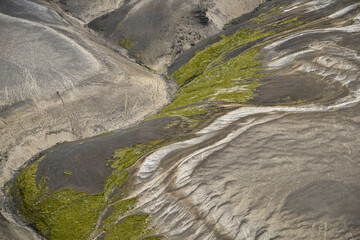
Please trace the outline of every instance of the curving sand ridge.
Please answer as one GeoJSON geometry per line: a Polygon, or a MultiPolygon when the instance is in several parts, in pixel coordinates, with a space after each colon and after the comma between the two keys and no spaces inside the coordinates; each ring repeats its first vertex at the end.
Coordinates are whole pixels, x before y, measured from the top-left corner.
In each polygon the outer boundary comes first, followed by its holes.
{"type": "MultiPolygon", "coordinates": [[[[146,157],[138,167],[137,180],[137,189],[128,197],[141,196],[136,211],[151,213],[154,225],[159,226],[158,234],[167,236],[171,239],[272,239],[280,238],[291,239],[359,239],[360,194],[359,196],[360,153],[357,149],[358,138],[360,90],[358,69],[360,65],[358,41],[359,27],[358,14],[355,12],[336,22],[333,27],[323,28],[321,20],[308,26],[311,30],[304,29],[282,35],[279,40],[269,39],[270,44],[262,50],[268,69],[276,70],[276,76],[285,75],[289,79],[302,73],[314,81],[321,79],[331,82],[336,81],[349,88],[349,94],[329,103],[297,107],[243,107],[217,119],[214,123],[198,132],[197,138],[163,147],[146,157]],[[171,169],[163,169],[161,162],[166,162],[171,153],[188,148],[197,149],[173,163],[171,169]],[[210,139],[216,139],[212,145],[199,145],[210,139]]],[[[341,9],[328,10],[322,20],[326,21],[327,16],[332,19],[336,16],[343,17],[351,11],[358,8],[358,3],[341,9]]],[[[303,5],[293,5],[293,11],[303,10],[303,5]]],[[[313,1],[311,6],[318,6],[313,1]]]]}

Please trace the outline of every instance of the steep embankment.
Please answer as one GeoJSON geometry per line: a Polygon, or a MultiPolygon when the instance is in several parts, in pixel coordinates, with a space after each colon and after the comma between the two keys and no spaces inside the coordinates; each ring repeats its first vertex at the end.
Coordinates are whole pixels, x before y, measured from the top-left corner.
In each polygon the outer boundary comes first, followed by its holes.
{"type": "Polygon", "coordinates": [[[49,239],[65,239],[75,237],[79,239],[226,239],[358,239],[360,235],[359,227],[360,205],[360,153],[357,146],[359,126],[359,74],[360,4],[355,1],[268,1],[254,12],[231,22],[223,33],[203,42],[177,60],[168,72],[180,87],[174,101],[157,114],[146,121],[126,131],[70,143],[49,149],[29,163],[7,187],[13,205],[22,217],[49,239]]]}

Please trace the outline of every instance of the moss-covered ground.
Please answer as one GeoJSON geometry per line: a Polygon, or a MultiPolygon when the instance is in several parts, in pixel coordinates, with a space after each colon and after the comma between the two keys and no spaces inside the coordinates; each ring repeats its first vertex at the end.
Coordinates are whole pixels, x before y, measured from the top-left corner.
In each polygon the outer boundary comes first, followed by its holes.
{"type": "Polygon", "coordinates": [[[147,215],[134,214],[127,217],[123,219],[117,224],[113,226],[107,230],[108,234],[105,236],[104,240],[112,240],[117,239],[130,240],[134,240],[139,239],[144,236],[150,233],[155,229],[151,227],[149,227],[150,223],[149,221],[151,216],[147,215]]]}
{"type": "Polygon", "coordinates": [[[116,150],[114,154],[113,159],[109,160],[106,164],[113,169],[113,170],[109,177],[107,178],[106,183],[104,190],[104,195],[107,199],[110,196],[112,191],[116,188],[121,189],[125,184],[128,181],[130,173],[129,174],[128,168],[136,162],[136,160],[140,158],[151,151],[164,145],[169,144],[169,142],[163,139],[158,139],[160,140],[150,141],[151,142],[137,144],[137,145],[132,147],[128,147],[116,150]]]}
{"type": "Polygon", "coordinates": [[[97,230],[103,230],[107,232],[105,239],[138,239],[156,230],[151,226],[149,220],[151,216],[128,213],[136,202],[136,198],[128,199],[121,199],[128,190],[127,184],[130,174],[128,168],[135,163],[137,159],[148,153],[156,148],[170,143],[168,140],[161,139],[145,143],[141,143],[131,147],[122,148],[115,151],[112,159],[107,163],[113,171],[107,180],[101,193],[91,195],[85,192],[76,192],[72,189],[65,189],[50,193],[44,176],[38,185],[35,179],[39,162],[45,157],[42,157],[21,171],[11,187],[12,195],[19,204],[18,208],[23,217],[43,235],[50,239],[87,239],[96,228],[100,215],[110,205],[113,212],[102,223],[102,228],[97,230]],[[118,221],[124,214],[128,214],[124,219],[118,221]],[[113,193],[120,189],[120,194],[113,193]],[[121,238],[115,236],[122,236],[121,238]]]}
{"type": "Polygon", "coordinates": [[[121,37],[121,39],[119,41],[119,45],[128,50],[132,47],[135,43],[129,39],[125,37],[121,37]]]}
{"type": "MultiPolygon", "coordinates": [[[[221,40],[211,45],[206,47],[204,50],[196,52],[193,58],[186,64],[173,73],[172,76],[180,86],[185,84],[199,76],[205,72],[208,68],[216,63],[220,60],[224,58],[225,54],[231,50],[245,44],[258,39],[274,34],[276,32],[270,31],[257,30],[247,29],[239,29],[235,34],[228,36],[223,35],[221,40]]],[[[250,63],[253,59],[249,59],[250,63]]]]}
{"type": "Polygon", "coordinates": [[[254,48],[241,54],[234,58],[228,61],[218,65],[204,72],[194,79],[181,89],[180,93],[176,96],[174,101],[162,111],[165,111],[205,101],[216,101],[239,102],[245,102],[251,99],[253,90],[258,86],[257,78],[264,76],[265,75],[258,72],[261,70],[261,63],[258,57],[259,53],[258,49],[254,48]]]}
{"type": "MultiPolygon", "coordinates": [[[[260,84],[260,79],[267,75],[263,73],[262,63],[260,59],[260,55],[259,46],[249,47],[245,47],[250,43],[270,36],[283,31],[288,30],[306,23],[306,21],[300,21],[300,16],[282,16],[287,5],[286,2],[274,7],[265,6],[257,16],[249,20],[259,25],[253,29],[249,28],[241,28],[231,35],[222,35],[220,40],[206,47],[202,50],[195,52],[193,57],[189,62],[182,66],[172,74],[173,78],[181,88],[172,103],[165,107],[158,116],[171,115],[178,109],[187,109],[187,107],[196,104],[208,102],[227,102],[246,103],[253,98],[254,91],[260,84]],[[283,20],[278,21],[279,17],[283,20]]],[[[193,108],[194,114],[202,109],[195,110],[193,108]]]]}
{"type": "MultiPolygon", "coordinates": [[[[136,204],[136,198],[126,199],[126,194],[130,190],[131,166],[139,159],[155,149],[181,139],[159,139],[130,146],[116,150],[111,159],[103,164],[113,170],[104,183],[104,190],[97,194],[89,194],[85,192],[76,192],[72,189],[63,189],[52,193],[47,184],[48,176],[43,176],[38,184],[35,182],[38,165],[43,157],[28,166],[19,173],[11,188],[11,194],[22,216],[43,235],[50,239],[86,239],[93,234],[104,234],[104,239],[141,239],[156,240],[162,237],[152,236],[155,229],[150,222],[151,216],[133,213],[132,210],[136,204]],[[103,217],[103,212],[108,212],[107,217],[103,217]]],[[[159,113],[147,119],[147,121],[163,117],[178,117],[163,129],[170,129],[176,127],[187,129],[194,129],[205,119],[210,118],[217,110],[217,103],[246,103],[253,98],[254,90],[259,86],[261,78],[265,76],[263,72],[259,46],[255,45],[248,46],[249,43],[268,37],[284,30],[304,24],[298,17],[285,17],[282,22],[270,22],[275,15],[282,15],[284,5],[272,8],[266,6],[261,13],[250,21],[261,26],[255,29],[243,28],[228,36],[222,35],[219,41],[195,53],[193,58],[170,76],[180,85],[180,89],[173,102],[167,106],[159,113]]],[[[119,44],[128,50],[134,43],[124,37],[119,44]]],[[[66,170],[63,177],[74,177],[72,172],[66,170]]],[[[103,134],[98,137],[104,137],[111,134],[103,134]]],[[[303,102],[293,102],[298,104],[303,102]]]]}
{"type": "Polygon", "coordinates": [[[12,190],[15,197],[19,198],[20,204],[18,208],[27,221],[31,223],[40,233],[51,239],[85,239],[91,232],[97,219],[99,212],[103,206],[102,195],[90,195],[86,193],[75,193],[74,190],[68,189],[59,191],[53,194],[49,193],[45,179],[37,186],[35,179],[38,163],[44,158],[42,157],[22,171],[15,181],[12,190]]]}

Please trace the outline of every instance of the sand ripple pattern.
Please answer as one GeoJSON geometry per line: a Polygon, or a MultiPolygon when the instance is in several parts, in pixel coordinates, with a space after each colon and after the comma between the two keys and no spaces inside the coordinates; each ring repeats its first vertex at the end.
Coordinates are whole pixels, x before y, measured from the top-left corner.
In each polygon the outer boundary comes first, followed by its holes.
{"type": "MultiPolygon", "coordinates": [[[[359,50],[353,39],[359,37],[360,26],[356,12],[359,4],[349,5],[340,10],[334,8],[324,19],[336,20],[333,26],[324,27],[316,22],[311,30],[293,33],[267,46],[263,51],[269,69],[279,69],[281,74],[303,73],[313,78],[333,82],[339,82],[349,89],[349,94],[331,103],[299,107],[245,107],[225,115],[198,133],[198,137],[185,143],[178,143],[161,149],[149,156],[139,168],[137,190],[132,194],[138,196],[140,200],[136,210],[152,214],[154,224],[160,226],[158,232],[173,239],[360,239],[360,163],[359,134],[360,120],[359,87],[360,79],[358,73],[360,66],[359,50]],[[209,145],[199,148],[194,152],[180,159],[169,169],[163,168],[160,163],[172,149],[176,151],[209,139],[217,139],[209,145]]],[[[307,1],[307,3],[293,6],[292,11],[297,11],[302,8],[312,11],[331,8],[331,1],[307,1]]]]}

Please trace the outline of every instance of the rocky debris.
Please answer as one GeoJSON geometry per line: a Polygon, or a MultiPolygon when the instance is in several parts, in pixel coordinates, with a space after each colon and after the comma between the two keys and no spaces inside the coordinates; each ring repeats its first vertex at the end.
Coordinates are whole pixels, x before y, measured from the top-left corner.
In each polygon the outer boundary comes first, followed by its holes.
{"type": "Polygon", "coordinates": [[[189,49],[196,44],[201,41],[202,37],[201,33],[196,33],[198,32],[191,31],[191,26],[187,25],[184,26],[177,31],[175,36],[176,36],[171,44],[171,55],[173,56],[177,56],[181,54],[185,51],[189,49]]]}
{"type": "Polygon", "coordinates": [[[209,23],[209,18],[207,16],[207,8],[206,8],[199,6],[198,7],[192,10],[193,17],[194,17],[199,20],[200,23],[204,26],[208,25],[209,23]]]}

